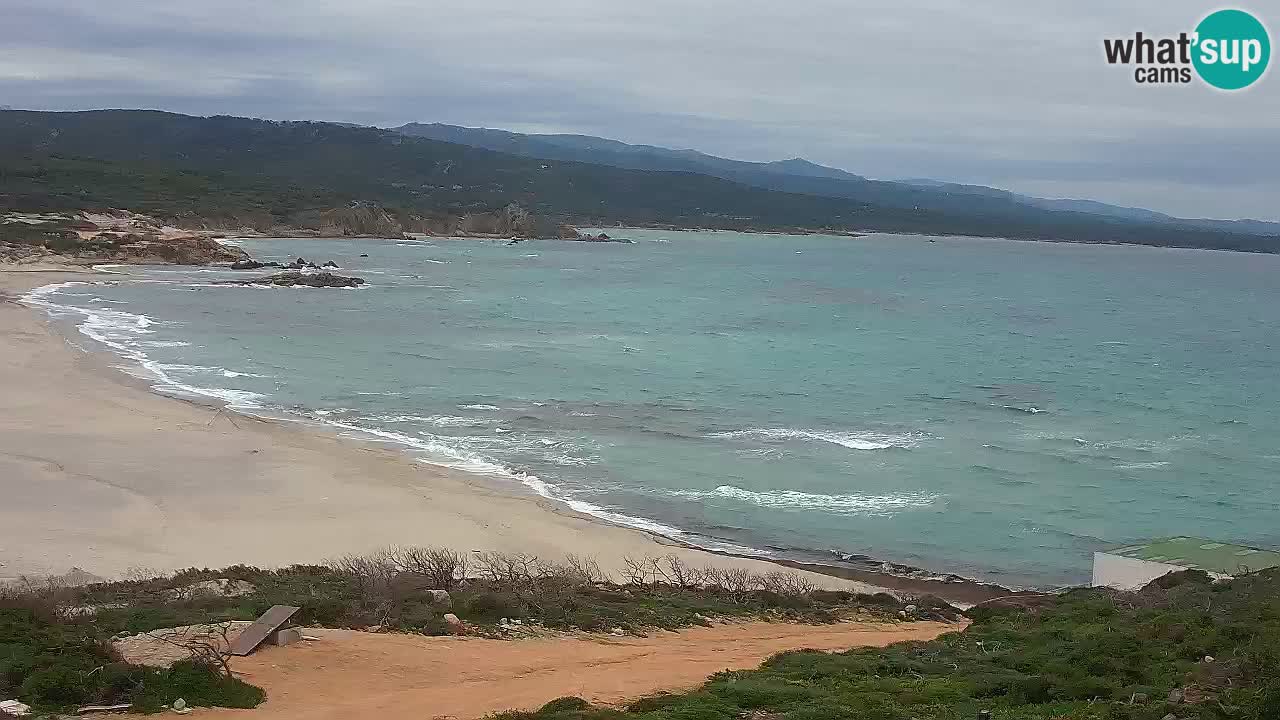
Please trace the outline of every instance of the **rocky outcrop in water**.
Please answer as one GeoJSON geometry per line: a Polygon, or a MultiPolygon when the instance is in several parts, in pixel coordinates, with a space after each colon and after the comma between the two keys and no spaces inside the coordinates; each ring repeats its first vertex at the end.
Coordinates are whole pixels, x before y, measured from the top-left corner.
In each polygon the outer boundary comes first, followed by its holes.
{"type": "Polygon", "coordinates": [[[238,285],[268,285],[284,287],[302,286],[320,288],[352,288],[364,285],[366,281],[361,278],[337,275],[329,272],[313,272],[289,271],[263,277],[238,280],[221,281],[217,284],[238,285]]]}
{"type": "Polygon", "coordinates": [[[616,243],[633,244],[632,240],[624,238],[614,238],[602,232],[597,235],[586,234],[576,238],[577,241],[584,242],[597,242],[616,243]]]}
{"type": "Polygon", "coordinates": [[[279,262],[262,262],[250,259],[233,263],[229,268],[233,270],[255,270],[270,267],[280,267],[279,262]]]}
{"type": "Polygon", "coordinates": [[[584,234],[569,224],[559,224],[557,231],[557,237],[562,240],[585,242],[607,242],[631,244],[634,241],[624,238],[614,238],[603,232],[596,235],[584,234]]]}

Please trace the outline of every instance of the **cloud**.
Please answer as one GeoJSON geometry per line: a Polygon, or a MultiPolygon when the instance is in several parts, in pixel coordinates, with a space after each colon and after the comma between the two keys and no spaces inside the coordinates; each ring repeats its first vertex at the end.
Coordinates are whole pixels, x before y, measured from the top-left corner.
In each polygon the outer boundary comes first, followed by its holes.
{"type": "Polygon", "coordinates": [[[1133,33],[1173,34],[1190,28],[1208,8],[1183,0],[1142,7],[1081,6],[1040,0],[1001,2],[777,0],[631,1],[615,0],[471,0],[465,3],[399,0],[276,0],[272,2],[169,0],[0,0],[0,97],[13,106],[38,108],[149,107],[201,114],[240,114],[283,119],[321,119],[383,125],[435,121],[532,131],[579,132],[764,161],[800,155],[874,177],[931,177],[1143,205],[1183,215],[1276,217],[1279,98],[1273,77],[1243,93],[1225,94],[1200,86],[1139,87],[1128,70],[1104,64],[1100,41],[1133,33]]]}

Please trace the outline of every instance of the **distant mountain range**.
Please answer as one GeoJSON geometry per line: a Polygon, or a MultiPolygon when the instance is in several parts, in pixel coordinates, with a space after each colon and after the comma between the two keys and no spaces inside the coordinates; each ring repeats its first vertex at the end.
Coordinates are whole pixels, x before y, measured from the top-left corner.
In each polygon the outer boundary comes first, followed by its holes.
{"type": "Polygon", "coordinates": [[[352,208],[382,208],[403,227],[437,227],[440,219],[479,216],[519,204],[542,223],[540,234],[554,234],[558,223],[756,230],[948,234],[1096,243],[1127,243],[1280,253],[1280,236],[1245,222],[1225,223],[1096,211],[1096,205],[1043,207],[1038,200],[995,189],[924,181],[912,183],[878,181],[797,159],[765,164],[728,160],[693,151],[640,146],[584,136],[536,136],[434,125],[386,129],[314,122],[283,122],[233,117],[195,117],[156,111],[115,110],[75,112],[0,111],[0,209],[46,209],[125,208],[200,227],[286,226],[352,208]]]}
{"type": "Polygon", "coordinates": [[[649,145],[635,145],[599,137],[565,134],[528,135],[501,130],[470,128],[452,125],[411,123],[392,129],[402,134],[461,144],[529,157],[591,163],[641,170],[694,172],[765,187],[773,180],[789,177],[821,178],[864,182],[865,178],[837,169],[815,164],[799,158],[765,163],[732,160],[706,154],[690,149],[679,150],[649,145]]]}
{"type": "Polygon", "coordinates": [[[1120,206],[1085,199],[1046,199],[990,187],[919,178],[890,181],[879,181],[798,158],[771,162],[748,162],[723,158],[688,149],[679,150],[649,145],[635,145],[593,136],[554,134],[522,134],[508,131],[439,124],[411,123],[391,129],[403,134],[542,159],[567,160],[634,169],[695,172],[773,190],[869,200],[876,203],[898,207],[952,208],[982,198],[984,202],[1012,203],[1048,210],[1090,214],[1135,221],[1186,225],[1226,231],[1280,235],[1280,223],[1256,220],[1185,219],[1146,209],[1120,206]]]}

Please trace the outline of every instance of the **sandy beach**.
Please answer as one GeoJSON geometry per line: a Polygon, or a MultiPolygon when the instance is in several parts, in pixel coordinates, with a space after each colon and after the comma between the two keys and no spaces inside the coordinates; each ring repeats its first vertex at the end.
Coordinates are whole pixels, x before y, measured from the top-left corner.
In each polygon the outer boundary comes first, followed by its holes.
{"type": "MultiPolygon", "coordinates": [[[[503,488],[484,478],[417,462],[393,447],[364,443],[294,423],[262,420],[156,394],[114,367],[117,357],[87,350],[88,338],[59,334],[46,314],[16,302],[22,293],[45,284],[84,278],[89,271],[0,270],[0,522],[0,579],[65,573],[75,567],[103,577],[119,577],[135,569],[160,571],[239,564],[275,567],[370,551],[389,545],[440,545],[459,549],[523,552],[554,559],[569,554],[594,555],[606,570],[617,569],[623,557],[674,553],[695,564],[748,567],[761,573],[778,569],[768,562],[723,556],[664,543],[644,533],[595,521],[515,488],[503,488]]],[[[868,584],[807,573],[823,586],[873,591],[868,584]]]]}

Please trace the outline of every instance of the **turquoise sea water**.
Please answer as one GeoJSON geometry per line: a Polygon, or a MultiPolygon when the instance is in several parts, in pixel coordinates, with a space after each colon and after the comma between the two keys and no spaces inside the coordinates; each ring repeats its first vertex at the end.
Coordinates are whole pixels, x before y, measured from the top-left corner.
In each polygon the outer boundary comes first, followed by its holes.
{"type": "Polygon", "coordinates": [[[1280,402],[1280,257],[1185,250],[879,235],[861,238],[630,231],[634,245],[559,242],[256,240],[241,243],[258,258],[332,260],[372,284],[356,291],[211,286],[230,271],[119,268],[102,283],[41,291],[32,300],[76,321],[84,332],[111,345],[168,393],[213,395],[251,412],[306,417],[376,434],[428,460],[482,472],[611,519],[709,546],[829,561],[848,553],[1019,585],[1049,586],[1087,580],[1092,550],[1144,537],[1191,534],[1262,545],[1280,545],[1280,442],[1275,428],[1280,402]]]}

